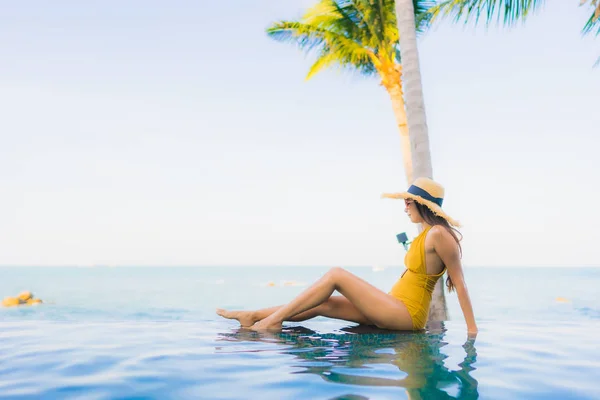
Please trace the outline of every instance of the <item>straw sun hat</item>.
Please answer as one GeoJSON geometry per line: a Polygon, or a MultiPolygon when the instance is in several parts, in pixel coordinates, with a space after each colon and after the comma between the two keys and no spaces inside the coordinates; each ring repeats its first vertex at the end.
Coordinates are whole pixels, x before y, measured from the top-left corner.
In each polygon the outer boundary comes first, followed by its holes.
{"type": "Polygon", "coordinates": [[[416,179],[406,192],[398,193],[385,193],[381,196],[384,198],[399,199],[411,199],[429,208],[434,214],[443,218],[452,226],[459,227],[460,223],[449,216],[441,208],[443,201],[445,191],[442,185],[428,178],[422,177],[416,179]]]}

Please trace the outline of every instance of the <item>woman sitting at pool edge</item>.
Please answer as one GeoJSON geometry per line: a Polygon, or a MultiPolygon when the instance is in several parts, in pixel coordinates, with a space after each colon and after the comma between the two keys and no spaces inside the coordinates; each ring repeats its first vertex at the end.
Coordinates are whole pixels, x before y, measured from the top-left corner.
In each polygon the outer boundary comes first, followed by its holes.
{"type": "Polygon", "coordinates": [[[460,240],[455,227],[460,225],[441,209],[445,190],[439,183],[427,178],[418,178],[406,192],[382,195],[388,198],[405,200],[405,211],[412,222],[423,226],[423,231],[413,240],[405,257],[406,270],[387,294],[355,275],[339,267],[333,268],[288,304],[254,311],[229,311],[217,308],[217,313],[226,318],[238,320],[242,326],[255,330],[268,330],[281,329],[283,321],[302,321],[321,316],[354,322],[392,330],[421,330],[425,328],[433,289],[437,281],[447,270],[448,274],[446,285],[450,291],[456,291],[469,334],[476,334],[478,330],[462,269],[460,240]],[[331,296],[336,289],[342,296],[331,296]]]}

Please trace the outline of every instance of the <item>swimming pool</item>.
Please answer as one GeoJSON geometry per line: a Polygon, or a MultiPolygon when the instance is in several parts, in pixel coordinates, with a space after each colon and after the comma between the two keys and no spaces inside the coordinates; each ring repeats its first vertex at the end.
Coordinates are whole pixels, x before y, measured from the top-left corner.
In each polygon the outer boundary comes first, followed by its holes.
{"type": "MultiPolygon", "coordinates": [[[[213,311],[216,306],[249,309],[285,302],[325,272],[326,268],[233,268],[0,268],[0,296],[13,295],[27,288],[49,303],[39,307],[0,309],[0,398],[93,398],[320,399],[435,399],[439,398],[490,399],[596,399],[600,388],[600,354],[597,343],[597,332],[600,327],[600,309],[596,294],[600,279],[600,269],[469,268],[465,271],[480,331],[476,341],[469,341],[455,294],[447,295],[451,320],[424,333],[389,332],[323,318],[287,325],[282,333],[256,333],[240,329],[234,321],[220,319],[213,311]]],[[[386,291],[402,272],[397,269],[364,268],[349,269],[386,291]]]]}

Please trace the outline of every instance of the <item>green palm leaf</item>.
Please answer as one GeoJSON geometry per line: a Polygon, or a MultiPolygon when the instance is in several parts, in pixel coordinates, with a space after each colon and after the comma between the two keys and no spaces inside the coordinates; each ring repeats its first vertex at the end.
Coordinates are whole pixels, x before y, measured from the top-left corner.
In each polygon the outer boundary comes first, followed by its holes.
{"type": "Polygon", "coordinates": [[[456,22],[463,20],[465,23],[472,22],[476,24],[483,18],[486,24],[490,24],[495,18],[497,23],[501,23],[505,25],[512,25],[519,21],[523,20],[529,15],[541,6],[544,0],[444,0],[430,9],[429,12],[432,20],[442,17],[453,17],[456,22]]]}
{"type": "Polygon", "coordinates": [[[310,77],[323,68],[337,62],[342,66],[351,66],[358,70],[364,74],[369,75],[375,71],[375,67],[373,63],[372,52],[367,48],[363,47],[361,43],[355,41],[341,34],[313,25],[297,22],[283,21],[275,24],[267,30],[268,34],[273,38],[280,41],[296,43],[300,48],[309,52],[316,49],[319,53],[319,57],[309,73],[310,77]]]}
{"type": "MultiPolygon", "coordinates": [[[[595,34],[598,35],[600,34],[600,1],[594,0],[589,0],[589,5],[594,7],[594,11],[586,23],[583,29],[583,33],[586,34],[593,33],[593,31],[596,31],[595,34]]],[[[585,4],[588,0],[583,0],[581,5],[585,4]]]]}
{"type": "MultiPolygon", "coordinates": [[[[306,53],[316,54],[316,60],[310,69],[306,79],[309,79],[323,69],[334,66],[356,71],[363,75],[370,76],[380,74],[382,66],[400,63],[398,47],[398,32],[396,24],[394,0],[321,0],[308,10],[300,20],[276,22],[267,28],[267,35],[276,40],[295,44],[306,53]]],[[[428,26],[429,16],[426,11],[436,3],[430,0],[413,0],[417,22],[417,29],[423,31],[428,26]]]]}
{"type": "MultiPolygon", "coordinates": [[[[596,35],[600,35],[600,0],[589,0],[589,5],[593,7],[594,11],[586,23],[582,31],[584,35],[589,34],[594,34],[594,30],[596,35]]],[[[600,66],[600,58],[598,58],[594,65],[594,67],[600,66]]],[[[584,5],[584,4],[588,3],[588,0],[582,0],[580,5],[584,5]]]]}

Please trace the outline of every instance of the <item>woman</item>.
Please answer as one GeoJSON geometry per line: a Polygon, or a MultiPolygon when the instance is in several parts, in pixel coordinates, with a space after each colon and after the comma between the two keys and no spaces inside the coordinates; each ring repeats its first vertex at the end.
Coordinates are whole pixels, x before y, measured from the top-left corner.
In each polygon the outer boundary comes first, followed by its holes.
{"type": "Polygon", "coordinates": [[[433,289],[438,279],[447,271],[449,275],[446,284],[450,291],[456,290],[466,323],[469,334],[477,334],[477,328],[461,265],[461,249],[457,232],[452,226],[460,226],[441,209],[445,189],[441,185],[428,178],[418,178],[405,193],[384,194],[383,197],[405,200],[405,211],[413,223],[422,224],[423,230],[413,241],[405,257],[406,271],[387,294],[362,279],[339,267],[333,268],[311,286],[286,305],[253,311],[230,311],[217,309],[217,313],[226,318],[237,319],[242,326],[255,330],[266,330],[281,329],[283,321],[302,321],[318,316],[324,316],[394,330],[423,330],[426,323],[433,289]],[[336,289],[342,296],[331,296],[336,289]]]}

